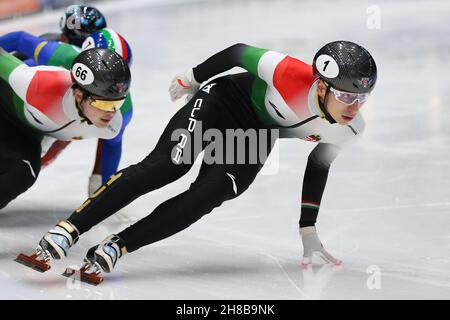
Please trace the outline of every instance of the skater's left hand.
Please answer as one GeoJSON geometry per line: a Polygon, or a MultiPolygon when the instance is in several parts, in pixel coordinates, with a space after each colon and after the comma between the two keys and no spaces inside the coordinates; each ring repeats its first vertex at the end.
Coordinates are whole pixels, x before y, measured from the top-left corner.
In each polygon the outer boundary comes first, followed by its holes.
{"type": "Polygon", "coordinates": [[[97,190],[102,184],[102,178],[100,174],[93,174],[89,177],[88,192],[88,196],[91,197],[97,190]]]}
{"type": "Polygon", "coordinates": [[[187,95],[186,100],[187,103],[200,88],[200,84],[195,80],[192,69],[190,69],[183,73],[179,74],[172,79],[169,89],[169,93],[172,101],[176,101],[184,95],[187,95]]]}
{"type": "Polygon", "coordinates": [[[303,246],[303,257],[302,264],[305,265],[311,264],[313,256],[317,256],[322,259],[326,263],[332,263],[336,265],[341,265],[342,261],[334,257],[329,253],[325,249],[320,241],[318,237],[317,232],[314,226],[310,227],[306,227],[300,228],[300,234],[302,238],[303,246]]]}

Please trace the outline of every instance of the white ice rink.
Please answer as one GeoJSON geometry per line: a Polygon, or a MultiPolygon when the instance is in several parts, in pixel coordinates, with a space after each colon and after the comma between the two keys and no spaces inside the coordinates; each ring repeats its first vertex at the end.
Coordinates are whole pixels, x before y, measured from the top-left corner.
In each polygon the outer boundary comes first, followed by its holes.
{"type": "MultiPolygon", "coordinates": [[[[133,83],[134,117],[125,134],[121,168],[139,161],[153,148],[167,122],[179,106],[171,103],[167,90],[171,79],[175,74],[201,62],[214,53],[234,43],[241,42],[286,53],[310,63],[316,50],[329,41],[343,39],[358,42],[368,49],[376,59],[379,75],[377,84],[369,103],[362,109],[366,122],[366,132],[359,142],[341,154],[333,164],[324,195],[317,225],[322,242],[331,253],[344,261],[343,267],[326,266],[303,270],[300,266],[302,250],[298,229],[302,180],[308,154],[315,144],[296,140],[279,142],[279,164],[277,172],[258,176],[253,185],[240,197],[223,205],[185,231],[126,256],[118,262],[115,272],[105,276],[105,282],[97,287],[72,282],[60,275],[66,266],[80,264],[88,248],[112,233],[121,231],[134,220],[146,216],[160,203],[185,190],[196,175],[198,166],[176,183],[142,197],[122,211],[126,216],[112,217],[83,236],[66,260],[56,262],[48,273],[41,274],[12,261],[19,252],[31,252],[43,234],[61,219],[65,218],[86,199],[87,178],[93,166],[95,140],[75,142],[48,168],[44,170],[33,187],[0,212],[0,299],[432,299],[450,299],[450,113],[445,109],[450,87],[450,1],[312,1],[288,0],[266,1],[145,1],[141,0],[95,4],[106,14],[109,26],[122,34],[132,46],[134,57],[132,69],[133,83]]],[[[0,34],[23,29],[36,34],[57,30],[61,10],[0,23],[0,34]]]]}

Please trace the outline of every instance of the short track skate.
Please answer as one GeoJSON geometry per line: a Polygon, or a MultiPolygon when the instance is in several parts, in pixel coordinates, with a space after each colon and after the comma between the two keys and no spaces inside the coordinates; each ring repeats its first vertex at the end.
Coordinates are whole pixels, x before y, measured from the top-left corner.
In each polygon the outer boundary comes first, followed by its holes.
{"type": "Polygon", "coordinates": [[[42,273],[47,271],[51,268],[50,264],[51,256],[48,251],[44,250],[40,247],[38,247],[33,255],[26,255],[22,253],[19,254],[14,261],[24,265],[42,273]]]}
{"type": "Polygon", "coordinates": [[[103,277],[101,273],[101,267],[97,263],[93,263],[85,260],[85,264],[79,269],[67,268],[62,275],[66,277],[75,279],[93,285],[97,285],[103,282],[103,277]]]}

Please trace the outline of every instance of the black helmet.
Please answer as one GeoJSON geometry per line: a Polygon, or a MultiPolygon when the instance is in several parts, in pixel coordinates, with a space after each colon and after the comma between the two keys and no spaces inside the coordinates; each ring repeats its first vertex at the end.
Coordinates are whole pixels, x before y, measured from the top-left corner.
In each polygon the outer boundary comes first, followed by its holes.
{"type": "Polygon", "coordinates": [[[69,40],[71,44],[81,47],[83,42],[90,34],[103,28],[107,27],[106,20],[102,13],[94,7],[81,5],[72,5],[67,7],[60,20],[60,28],[63,34],[65,34],[69,40]]]}
{"type": "Polygon", "coordinates": [[[336,41],[327,44],[320,49],[316,54],[313,60],[313,70],[315,74],[333,87],[339,90],[356,93],[370,93],[375,85],[377,77],[377,68],[374,60],[368,51],[359,45],[348,41],[336,41]]]}
{"type": "Polygon", "coordinates": [[[81,52],[74,61],[71,68],[71,72],[72,78],[76,85],[91,95],[103,98],[106,100],[119,100],[125,98],[128,93],[131,81],[131,75],[128,65],[119,54],[109,49],[97,48],[93,48],[81,52]]]}

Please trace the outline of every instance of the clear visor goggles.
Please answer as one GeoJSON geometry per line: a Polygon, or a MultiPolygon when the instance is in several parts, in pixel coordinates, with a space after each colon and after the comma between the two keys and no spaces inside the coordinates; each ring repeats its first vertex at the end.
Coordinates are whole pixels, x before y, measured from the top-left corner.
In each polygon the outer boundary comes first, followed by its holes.
{"type": "Polygon", "coordinates": [[[358,100],[360,105],[364,104],[367,100],[369,96],[369,93],[354,93],[343,91],[338,90],[330,86],[330,90],[334,95],[336,100],[348,106],[352,105],[353,104],[358,100]]]}
{"type": "Polygon", "coordinates": [[[118,100],[104,100],[100,98],[96,98],[91,96],[90,98],[91,100],[90,104],[91,106],[101,110],[106,111],[113,112],[119,110],[125,102],[125,98],[118,100]]]}

